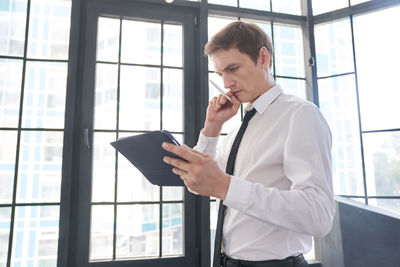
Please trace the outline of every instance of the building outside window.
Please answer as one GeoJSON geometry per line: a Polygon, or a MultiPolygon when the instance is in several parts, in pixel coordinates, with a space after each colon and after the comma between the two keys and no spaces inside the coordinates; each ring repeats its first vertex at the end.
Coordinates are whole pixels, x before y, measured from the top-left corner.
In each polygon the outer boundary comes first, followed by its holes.
{"type": "Polygon", "coordinates": [[[0,2],[0,154],[0,266],[55,266],[57,261],[62,161],[65,102],[67,78],[71,2],[59,0],[5,0],[0,2]]]}
{"type": "Polygon", "coordinates": [[[400,212],[400,176],[398,171],[400,167],[400,151],[398,147],[400,132],[400,120],[395,114],[399,113],[397,101],[400,96],[396,86],[397,68],[394,62],[400,58],[400,54],[396,48],[400,43],[399,35],[391,34],[384,30],[400,23],[399,19],[400,11],[399,7],[395,7],[365,14],[360,14],[321,24],[315,25],[315,33],[320,107],[330,125],[333,135],[333,158],[334,188],[335,194],[349,197],[361,202],[396,212],[400,212]]]}

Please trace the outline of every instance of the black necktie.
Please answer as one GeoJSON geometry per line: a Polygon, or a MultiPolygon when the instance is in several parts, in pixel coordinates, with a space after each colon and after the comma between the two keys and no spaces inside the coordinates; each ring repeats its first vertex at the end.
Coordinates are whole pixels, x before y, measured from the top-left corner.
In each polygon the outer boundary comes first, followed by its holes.
{"type": "MultiPolygon", "coordinates": [[[[228,160],[226,168],[226,174],[233,175],[236,157],[242,138],[250,120],[254,115],[256,111],[254,107],[252,110],[248,111],[245,115],[240,128],[236,136],[231,149],[228,160]]],[[[219,206],[217,225],[216,232],[214,248],[214,252],[213,267],[221,267],[221,251],[222,235],[222,231],[226,206],[222,204],[223,202],[221,199],[219,206]]]]}

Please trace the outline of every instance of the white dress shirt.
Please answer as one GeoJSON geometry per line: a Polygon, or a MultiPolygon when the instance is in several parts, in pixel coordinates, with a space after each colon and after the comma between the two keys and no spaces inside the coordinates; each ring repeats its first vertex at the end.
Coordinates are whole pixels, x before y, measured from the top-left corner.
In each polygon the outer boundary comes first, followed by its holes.
{"type": "MultiPolygon", "coordinates": [[[[283,259],[290,256],[308,252],[311,248],[313,236],[323,236],[330,231],[335,210],[332,185],[331,158],[331,134],[328,125],[318,108],[312,103],[291,95],[284,94],[280,86],[276,85],[258,98],[248,109],[255,108],[257,112],[250,121],[241,142],[236,159],[235,168],[224,203],[227,207],[224,223],[222,247],[225,253],[231,258],[256,261],[276,259],[283,259]]],[[[213,156],[221,169],[225,171],[231,147],[240,125],[219,142],[219,137],[207,137],[201,133],[195,149],[213,156]]]]}

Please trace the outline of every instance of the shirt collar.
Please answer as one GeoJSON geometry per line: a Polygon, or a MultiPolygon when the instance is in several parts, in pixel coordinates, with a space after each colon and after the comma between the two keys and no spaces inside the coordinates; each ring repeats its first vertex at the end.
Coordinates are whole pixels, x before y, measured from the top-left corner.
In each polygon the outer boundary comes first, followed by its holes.
{"type": "Polygon", "coordinates": [[[259,114],[262,115],[268,106],[283,92],[282,88],[277,84],[275,86],[271,88],[261,95],[250,105],[246,108],[246,110],[250,110],[254,107],[259,114]]]}

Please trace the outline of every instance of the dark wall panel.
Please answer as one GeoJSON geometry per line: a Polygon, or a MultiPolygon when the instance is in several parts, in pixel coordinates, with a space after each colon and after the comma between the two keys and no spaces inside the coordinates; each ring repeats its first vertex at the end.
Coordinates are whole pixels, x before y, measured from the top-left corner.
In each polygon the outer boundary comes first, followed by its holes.
{"type": "Polygon", "coordinates": [[[343,254],[346,267],[367,267],[371,266],[388,267],[400,267],[400,220],[393,217],[388,216],[368,210],[356,207],[339,202],[339,210],[341,225],[343,248],[343,254]]]}
{"type": "Polygon", "coordinates": [[[316,239],[316,258],[321,262],[323,267],[400,267],[400,215],[383,211],[374,207],[368,206],[349,200],[338,197],[337,206],[337,211],[331,233],[324,238],[316,239]]]}

